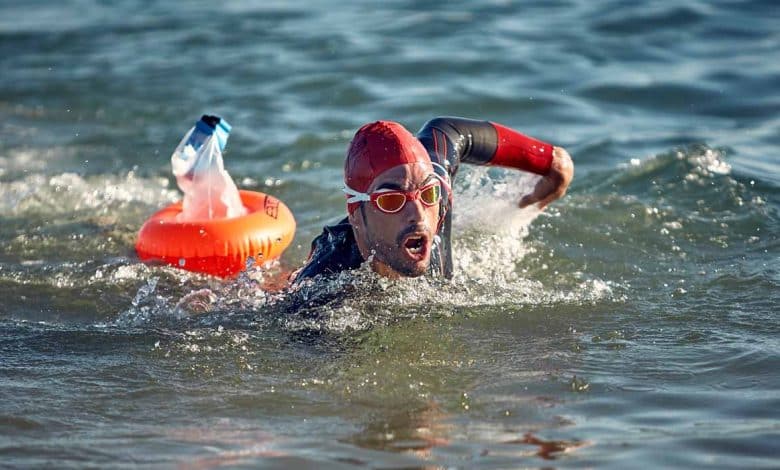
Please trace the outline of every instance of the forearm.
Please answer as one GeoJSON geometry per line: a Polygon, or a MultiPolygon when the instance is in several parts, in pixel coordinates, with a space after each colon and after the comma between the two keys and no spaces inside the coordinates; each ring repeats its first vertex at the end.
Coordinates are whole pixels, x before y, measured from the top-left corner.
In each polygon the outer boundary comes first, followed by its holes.
{"type": "Polygon", "coordinates": [[[525,135],[508,127],[495,123],[491,123],[496,130],[497,138],[497,144],[496,151],[488,164],[494,166],[510,167],[545,176],[550,170],[553,160],[553,145],[525,135]]]}

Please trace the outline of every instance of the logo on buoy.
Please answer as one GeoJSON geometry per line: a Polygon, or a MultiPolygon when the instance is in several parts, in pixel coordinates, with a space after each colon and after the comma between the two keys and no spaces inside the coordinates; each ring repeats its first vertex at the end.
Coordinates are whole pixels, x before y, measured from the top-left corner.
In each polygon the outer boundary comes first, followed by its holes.
{"type": "Polygon", "coordinates": [[[264,204],[264,208],[265,214],[274,219],[277,219],[278,215],[278,211],[279,201],[272,197],[266,196],[264,204]]]}

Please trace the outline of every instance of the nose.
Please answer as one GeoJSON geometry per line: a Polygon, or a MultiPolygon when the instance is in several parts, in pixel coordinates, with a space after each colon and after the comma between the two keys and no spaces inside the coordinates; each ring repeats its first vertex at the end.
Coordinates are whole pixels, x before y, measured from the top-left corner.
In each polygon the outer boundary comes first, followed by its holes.
{"type": "Polygon", "coordinates": [[[415,224],[419,223],[424,222],[425,217],[426,213],[425,208],[419,198],[412,200],[408,200],[406,204],[404,209],[407,220],[410,224],[415,224]]]}

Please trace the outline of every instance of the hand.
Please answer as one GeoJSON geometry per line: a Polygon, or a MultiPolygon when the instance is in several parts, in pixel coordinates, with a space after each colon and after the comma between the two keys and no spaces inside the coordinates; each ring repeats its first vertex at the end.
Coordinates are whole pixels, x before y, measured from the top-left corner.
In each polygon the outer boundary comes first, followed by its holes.
{"type": "Polygon", "coordinates": [[[549,203],[563,196],[572,180],[574,171],[572,161],[570,156],[566,150],[560,147],[553,147],[553,160],[550,169],[535,186],[532,193],[523,197],[520,201],[519,206],[523,208],[538,202],[540,209],[544,209],[549,203]]]}

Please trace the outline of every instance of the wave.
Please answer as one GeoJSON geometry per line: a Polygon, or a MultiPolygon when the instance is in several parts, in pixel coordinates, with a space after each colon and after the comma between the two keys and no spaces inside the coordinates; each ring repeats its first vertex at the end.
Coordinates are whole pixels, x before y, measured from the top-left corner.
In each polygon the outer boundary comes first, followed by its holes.
{"type": "Polygon", "coordinates": [[[459,183],[453,245],[457,273],[452,280],[429,278],[391,280],[376,276],[366,265],[361,269],[331,277],[308,280],[300,285],[276,291],[262,288],[276,276],[290,273],[278,267],[276,273],[253,265],[236,280],[193,289],[180,297],[164,295],[169,287],[156,276],[141,287],[131,307],[120,315],[117,324],[129,326],[181,321],[189,325],[229,324],[243,326],[273,323],[287,331],[333,333],[361,331],[403,319],[448,317],[466,310],[473,312],[486,307],[509,306],[516,308],[562,304],[577,305],[616,300],[611,283],[578,274],[576,283],[566,290],[547,286],[525,274],[519,264],[530,248],[524,241],[530,225],[541,214],[537,208],[518,209],[517,203],[533,186],[538,178],[485,169],[476,169],[466,173],[459,183]]]}
{"type": "MultiPolygon", "coordinates": [[[[723,150],[695,146],[641,159],[632,159],[612,173],[596,172],[578,176],[569,195],[542,212],[535,208],[518,209],[517,201],[532,189],[538,177],[492,168],[467,168],[458,178],[453,232],[456,275],[451,281],[424,278],[395,280],[379,279],[366,269],[292,289],[279,289],[291,269],[288,259],[278,266],[252,266],[236,280],[222,281],[168,267],[140,264],[133,252],[134,236],[145,214],[177,197],[166,178],[139,178],[133,171],[121,176],[84,177],[70,172],[51,176],[31,175],[0,187],[0,210],[9,222],[1,229],[8,242],[0,255],[0,289],[53,298],[57,294],[73,300],[60,306],[60,313],[81,318],[89,311],[98,324],[125,327],[171,325],[184,328],[222,324],[253,328],[260,324],[274,324],[286,331],[316,331],[334,333],[362,330],[406,318],[429,318],[508,307],[514,309],[624,302],[636,286],[657,281],[637,270],[663,271],[681,261],[733,256],[749,244],[755,251],[772,248],[771,230],[779,224],[775,205],[770,194],[733,172],[723,150]],[[84,302],[97,304],[85,310],[84,302]],[[105,291],[115,295],[107,300],[105,291]]],[[[675,268],[685,273],[702,269],[698,263],[675,268]]]]}

